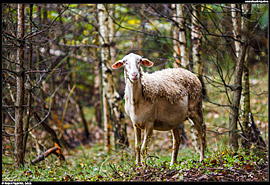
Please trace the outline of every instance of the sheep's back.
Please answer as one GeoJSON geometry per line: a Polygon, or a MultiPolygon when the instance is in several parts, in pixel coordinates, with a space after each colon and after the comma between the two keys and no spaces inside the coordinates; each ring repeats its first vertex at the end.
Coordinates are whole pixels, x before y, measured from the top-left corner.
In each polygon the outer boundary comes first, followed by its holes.
{"type": "Polygon", "coordinates": [[[143,95],[146,100],[153,102],[159,97],[164,97],[172,104],[176,102],[184,97],[188,95],[189,99],[194,99],[201,95],[202,86],[197,76],[189,71],[182,68],[170,68],[166,69],[149,74],[144,72],[142,75],[143,95]]]}

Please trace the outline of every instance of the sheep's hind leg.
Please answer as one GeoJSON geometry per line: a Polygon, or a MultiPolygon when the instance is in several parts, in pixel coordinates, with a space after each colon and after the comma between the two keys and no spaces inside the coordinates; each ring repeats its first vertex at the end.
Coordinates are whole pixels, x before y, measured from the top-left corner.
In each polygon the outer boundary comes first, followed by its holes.
{"type": "Polygon", "coordinates": [[[177,157],[179,149],[180,141],[180,136],[178,127],[177,127],[172,130],[173,140],[173,148],[171,161],[170,166],[174,165],[173,164],[177,162],[177,157]]]}
{"type": "Polygon", "coordinates": [[[140,164],[141,160],[140,152],[141,148],[141,129],[136,127],[137,126],[134,126],[135,136],[135,151],[136,163],[139,164],[140,164]]]}
{"type": "Polygon", "coordinates": [[[200,161],[202,161],[204,157],[205,143],[206,130],[206,126],[203,120],[203,117],[198,114],[193,114],[190,121],[192,122],[191,127],[191,132],[193,132],[193,136],[195,140],[195,144],[194,145],[196,150],[199,151],[200,155],[200,161]]]}

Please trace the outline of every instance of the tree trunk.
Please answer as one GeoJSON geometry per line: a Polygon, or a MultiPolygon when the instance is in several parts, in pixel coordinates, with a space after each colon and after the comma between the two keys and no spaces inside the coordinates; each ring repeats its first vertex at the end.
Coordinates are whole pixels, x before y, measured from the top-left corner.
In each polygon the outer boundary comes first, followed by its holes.
{"type": "Polygon", "coordinates": [[[207,96],[206,87],[204,83],[203,76],[204,61],[201,60],[201,56],[202,34],[199,24],[198,20],[201,20],[201,8],[202,8],[200,4],[196,4],[198,5],[192,5],[192,13],[193,15],[191,17],[191,30],[192,50],[192,64],[188,65],[190,66],[190,70],[194,72],[198,77],[202,84],[202,88],[203,98],[207,98],[207,96]]]}
{"type": "MultiPolygon", "coordinates": [[[[98,59],[98,48],[93,48],[93,56],[95,59],[93,63],[94,67],[94,98],[95,116],[97,124],[101,129],[102,127],[102,114],[101,105],[102,105],[101,101],[103,94],[102,96],[102,91],[101,86],[102,88],[101,68],[101,64],[99,60],[98,59]]],[[[93,44],[97,44],[98,40],[99,40],[98,35],[99,34],[95,34],[95,36],[93,44]]],[[[95,31],[99,31],[99,27],[95,27],[95,31]]],[[[96,12],[95,17],[97,19],[98,19],[98,15],[96,12]]],[[[97,9],[97,3],[95,6],[95,9],[97,9]]]]}
{"type": "MultiPolygon", "coordinates": [[[[173,62],[174,67],[178,67],[181,66],[180,53],[180,42],[178,41],[179,39],[179,29],[178,25],[174,24],[176,25],[171,25],[173,26],[172,28],[173,34],[173,38],[177,40],[173,40],[173,52],[174,50],[173,55],[175,60],[174,64],[173,62]]],[[[180,23],[180,20],[179,11],[177,11],[176,4],[173,4],[171,5],[173,10],[174,10],[174,16],[173,18],[175,22],[180,23]]]]}
{"type": "MultiPolygon", "coordinates": [[[[239,40],[241,39],[240,32],[239,34],[241,20],[239,15],[239,11],[237,10],[238,6],[238,4],[231,4],[231,8],[232,8],[231,12],[233,27],[233,34],[234,38],[239,40]]],[[[235,47],[236,58],[237,57],[239,57],[240,49],[240,42],[235,41],[234,43],[235,47]]]]}
{"type": "Polygon", "coordinates": [[[201,52],[201,40],[202,34],[200,30],[199,24],[197,20],[198,19],[200,19],[200,10],[201,6],[198,4],[194,5],[192,5],[192,14],[193,14],[191,18],[191,32],[192,46],[192,50],[193,68],[196,68],[192,70],[199,75],[202,73],[202,64],[200,52],[201,52]]]}
{"type": "MultiPolygon", "coordinates": [[[[248,47],[249,41],[250,28],[249,27],[250,25],[248,20],[245,20],[244,20],[242,24],[241,35],[241,41],[239,49],[239,56],[237,57],[237,61],[235,71],[234,91],[230,114],[230,124],[229,141],[230,145],[235,149],[238,149],[238,135],[237,124],[239,116],[239,109],[241,96],[242,86],[242,77],[244,65],[246,57],[246,52],[248,47]]],[[[249,15],[245,18],[249,19],[248,18],[250,15],[250,9],[248,9],[245,13],[245,15],[249,15]]],[[[251,6],[247,4],[242,6],[251,6]]],[[[238,27],[234,27],[235,30],[238,27]]],[[[236,30],[233,31],[236,32],[236,30]]],[[[241,14],[242,16],[242,11],[241,14]]]]}
{"type": "Polygon", "coordinates": [[[180,62],[180,66],[184,68],[187,68],[189,64],[187,44],[186,33],[185,25],[184,22],[185,22],[184,15],[184,4],[175,4],[175,16],[176,14],[175,20],[178,24],[178,26],[174,32],[174,37],[178,37],[177,38],[179,41],[179,43],[174,43],[174,46],[175,50],[173,50],[177,53],[173,54],[177,57],[179,53],[180,55],[180,61],[177,59],[176,60],[176,62],[180,62]],[[178,49],[179,47],[179,51],[178,49]]]}
{"type": "MultiPolygon", "coordinates": [[[[120,148],[124,148],[128,146],[129,145],[126,130],[126,125],[125,121],[124,110],[119,93],[117,92],[114,84],[115,84],[113,76],[111,76],[111,77],[108,82],[109,82],[111,90],[108,92],[111,92],[109,99],[109,103],[110,109],[112,113],[113,123],[113,128],[115,143],[115,147],[116,149],[120,148]]],[[[108,65],[111,66],[116,60],[116,55],[115,40],[114,38],[115,32],[113,20],[110,17],[112,17],[114,12],[114,5],[111,5],[110,12],[109,23],[108,25],[109,27],[110,53],[111,59],[108,65]]],[[[142,48],[140,48],[141,50],[142,52],[142,48]]]]}
{"type": "MultiPolygon", "coordinates": [[[[250,101],[250,96],[249,77],[249,63],[248,56],[249,52],[249,48],[248,46],[245,58],[243,76],[243,82],[244,86],[243,91],[243,125],[244,133],[248,140],[250,140],[249,136],[251,131],[250,127],[248,126],[249,122],[249,113],[251,112],[250,101]]],[[[248,20],[249,22],[250,16],[251,15],[247,14],[247,19],[243,18],[242,19],[242,25],[241,23],[242,30],[246,31],[245,30],[245,25],[247,24],[249,25],[248,20]]],[[[248,5],[242,5],[242,9],[244,13],[249,13],[251,12],[251,4],[246,4],[248,5]]],[[[251,144],[249,142],[247,143],[245,139],[243,143],[243,144],[245,148],[249,148],[251,144]]],[[[249,28],[248,29],[249,31],[249,28]]]]}
{"type": "Polygon", "coordinates": [[[97,124],[100,128],[102,128],[102,124],[101,103],[101,96],[102,96],[100,92],[101,81],[100,76],[100,65],[99,61],[96,60],[93,62],[94,66],[94,98],[95,116],[97,124]]]}
{"type": "MultiPolygon", "coordinates": [[[[25,156],[26,149],[28,136],[28,132],[27,132],[29,127],[31,114],[32,100],[32,96],[31,91],[28,91],[27,94],[27,110],[25,126],[23,127],[26,129],[24,129],[26,133],[24,137],[23,146],[23,155],[25,156]]],[[[32,70],[32,53],[33,51],[32,46],[32,42],[30,42],[29,45],[29,58],[28,69],[32,70]]],[[[30,11],[29,15],[31,21],[32,20],[33,10],[33,4],[30,4],[29,7],[30,11]]],[[[29,23],[29,31],[32,32],[32,24],[30,20],[29,23]]],[[[29,87],[33,78],[33,75],[30,74],[29,77],[30,81],[29,82],[29,87]]]]}
{"type": "Polygon", "coordinates": [[[100,39],[99,37],[101,48],[101,58],[102,78],[102,82],[103,98],[102,96],[103,102],[103,117],[104,133],[104,137],[105,143],[104,141],[105,146],[104,146],[106,151],[109,152],[111,147],[110,142],[110,127],[111,127],[109,122],[110,118],[110,115],[108,101],[108,88],[109,84],[108,81],[109,77],[112,73],[112,72],[109,67],[108,61],[110,60],[109,42],[108,38],[109,34],[108,23],[108,17],[106,17],[106,12],[105,8],[103,4],[99,4],[97,5],[98,15],[99,29],[100,35],[100,39]]]}
{"type": "MultiPolygon", "coordinates": [[[[103,81],[102,79],[103,86],[102,84],[103,94],[103,102],[104,110],[103,108],[104,121],[105,149],[110,150],[109,144],[110,128],[111,127],[109,123],[110,119],[110,112],[113,119],[113,127],[115,139],[115,147],[118,148],[128,146],[128,143],[126,131],[126,127],[123,110],[119,93],[116,90],[113,79],[112,71],[110,66],[112,65],[111,59],[114,54],[111,50],[111,46],[112,40],[114,33],[110,32],[110,30],[115,30],[112,28],[113,23],[109,15],[105,13],[106,11],[105,6],[101,4],[98,4],[99,21],[100,35],[100,40],[102,48],[101,49],[102,71],[102,75],[103,81]]],[[[111,11],[109,7],[108,5],[108,10],[111,11]]]]}
{"type": "MultiPolygon", "coordinates": [[[[176,23],[173,28],[173,37],[178,40],[173,40],[173,44],[174,52],[173,54],[175,61],[173,65],[177,68],[177,67],[181,67],[181,66],[185,68],[187,67],[187,64],[185,60],[188,55],[188,51],[186,43],[185,41],[185,44],[181,43],[180,38],[180,34],[182,34],[181,40],[184,41],[186,40],[185,29],[183,15],[183,4],[172,4],[172,8],[175,10],[174,13],[174,20],[176,23]],[[182,56],[183,53],[187,56],[182,56]],[[180,50],[180,45],[182,46],[180,50]],[[181,62],[184,61],[184,64],[181,62]]],[[[180,134],[180,147],[184,147],[188,145],[187,139],[186,138],[186,134],[184,128],[184,126],[186,125],[182,124],[178,127],[180,134]]]]}
{"type": "Polygon", "coordinates": [[[24,68],[24,41],[22,40],[24,36],[24,26],[25,22],[24,11],[24,4],[18,4],[18,18],[17,37],[19,41],[17,51],[17,57],[16,61],[17,65],[17,79],[16,77],[17,85],[15,115],[15,149],[14,153],[15,161],[15,165],[18,167],[24,163],[23,152],[23,116],[24,94],[24,72],[23,74],[24,68]]]}
{"type": "Polygon", "coordinates": [[[235,75],[234,88],[235,86],[234,92],[233,99],[231,107],[230,116],[230,131],[229,136],[230,144],[233,148],[237,149],[238,147],[238,128],[237,124],[239,115],[239,108],[241,95],[242,87],[242,77],[244,58],[244,54],[246,51],[246,43],[240,50],[240,58],[238,58],[235,70],[235,75]]]}

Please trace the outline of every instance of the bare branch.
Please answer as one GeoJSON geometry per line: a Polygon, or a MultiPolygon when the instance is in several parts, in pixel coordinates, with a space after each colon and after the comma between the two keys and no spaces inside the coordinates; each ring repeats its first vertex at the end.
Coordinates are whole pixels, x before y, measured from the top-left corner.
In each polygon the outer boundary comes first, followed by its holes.
{"type": "Polygon", "coordinates": [[[65,7],[65,9],[52,21],[48,27],[44,28],[44,29],[37,32],[32,32],[25,36],[24,36],[23,40],[25,40],[33,37],[46,31],[49,30],[56,20],[69,8],[69,3],[67,7],[65,7]]]}

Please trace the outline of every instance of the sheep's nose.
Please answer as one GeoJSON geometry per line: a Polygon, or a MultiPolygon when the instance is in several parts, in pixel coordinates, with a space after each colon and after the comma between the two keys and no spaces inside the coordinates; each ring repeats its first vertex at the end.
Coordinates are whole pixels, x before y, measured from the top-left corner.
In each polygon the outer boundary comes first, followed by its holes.
{"type": "Polygon", "coordinates": [[[138,74],[135,72],[134,72],[130,74],[134,77],[137,77],[138,74]]]}

